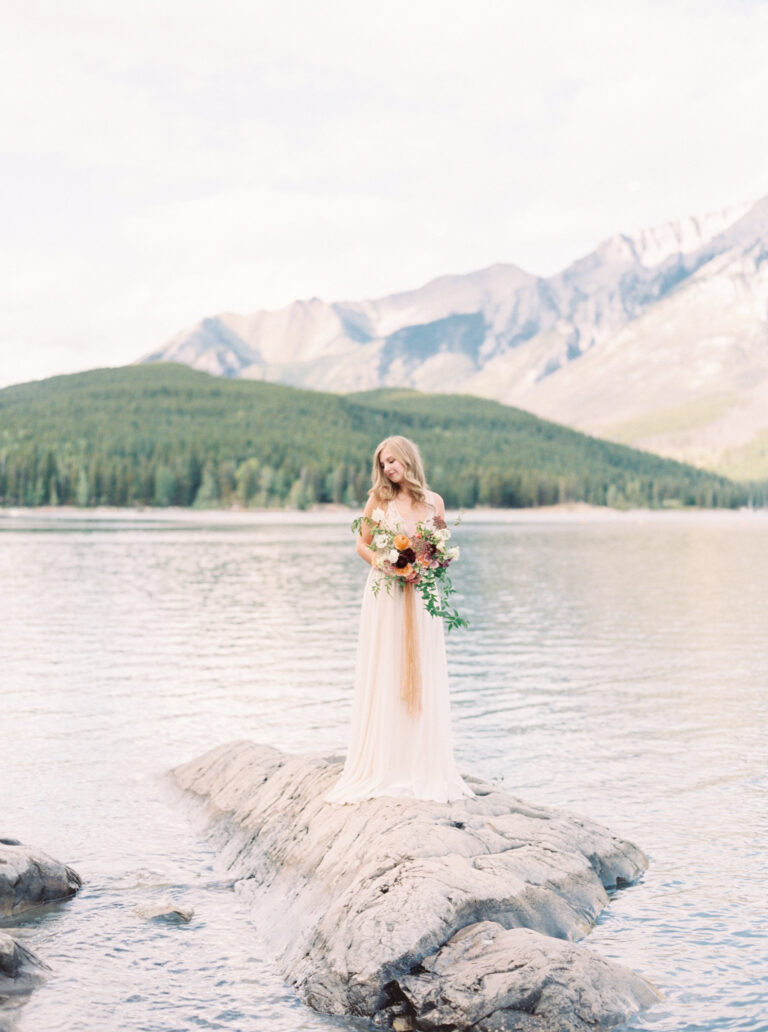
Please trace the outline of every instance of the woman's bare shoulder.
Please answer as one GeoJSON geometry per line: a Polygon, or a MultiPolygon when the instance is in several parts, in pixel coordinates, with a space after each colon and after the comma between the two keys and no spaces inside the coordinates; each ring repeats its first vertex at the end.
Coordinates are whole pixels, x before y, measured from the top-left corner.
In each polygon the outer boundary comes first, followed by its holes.
{"type": "Polygon", "coordinates": [[[384,507],[384,503],[378,497],[374,492],[368,498],[364,510],[364,515],[370,516],[375,509],[384,507]]]}
{"type": "Polygon", "coordinates": [[[445,507],[443,499],[439,494],[433,491],[428,491],[426,497],[427,502],[435,508],[437,514],[444,517],[445,513],[445,507]]]}

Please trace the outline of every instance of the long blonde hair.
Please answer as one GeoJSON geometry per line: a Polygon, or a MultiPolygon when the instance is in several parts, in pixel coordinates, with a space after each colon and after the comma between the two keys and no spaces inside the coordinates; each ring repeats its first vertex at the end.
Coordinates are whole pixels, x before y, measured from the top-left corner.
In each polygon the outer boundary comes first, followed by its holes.
{"type": "Polygon", "coordinates": [[[406,486],[416,502],[423,504],[426,500],[426,491],[427,487],[423,465],[419,450],[416,444],[407,438],[397,435],[384,439],[375,449],[372,468],[372,486],[368,493],[383,501],[389,501],[395,498],[402,486],[406,486]],[[404,476],[402,485],[395,486],[384,474],[381,465],[381,454],[386,449],[404,466],[404,476]]]}

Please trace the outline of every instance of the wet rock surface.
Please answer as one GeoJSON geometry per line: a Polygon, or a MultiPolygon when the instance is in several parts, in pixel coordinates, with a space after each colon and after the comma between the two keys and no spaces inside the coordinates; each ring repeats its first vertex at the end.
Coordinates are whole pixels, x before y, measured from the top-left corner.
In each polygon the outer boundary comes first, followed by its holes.
{"type": "Polygon", "coordinates": [[[49,966],[10,934],[0,931],[0,1032],[13,1032],[19,1012],[24,1006],[30,995],[51,973],[49,966]]]}
{"type": "Polygon", "coordinates": [[[0,932],[0,999],[5,995],[9,995],[28,992],[45,979],[50,971],[49,967],[30,950],[7,933],[0,932]]]}
{"type": "Polygon", "coordinates": [[[575,941],[587,935],[608,900],[607,891],[638,880],[648,863],[641,850],[596,823],[557,810],[530,805],[471,776],[464,776],[478,796],[446,804],[384,797],[350,806],[330,806],[323,798],[341,772],[341,759],[314,755],[292,756],[245,740],[222,746],[172,771],[177,784],[207,801],[223,860],[247,896],[284,975],[310,1006],[328,1013],[367,1016],[392,1027],[575,1032],[614,1025],[659,998],[653,986],[628,969],[609,962],[575,941]]]}
{"type": "Polygon", "coordinates": [[[465,927],[434,955],[424,960],[417,972],[399,980],[397,987],[415,1027],[432,1030],[470,1026],[478,1032],[512,1029],[521,1032],[559,1032],[564,1029],[585,1031],[621,1023],[639,1010],[658,1001],[659,995],[645,980],[627,968],[606,961],[585,948],[523,928],[506,930],[491,921],[465,927]]]}
{"type": "MultiPolygon", "coordinates": [[[[57,903],[70,898],[79,890],[82,884],[80,877],[72,868],[55,860],[41,851],[24,845],[16,839],[4,836],[0,841],[0,925],[18,924],[28,914],[47,904],[57,903]]],[[[16,1015],[32,991],[49,976],[52,968],[13,936],[0,930],[0,1032],[10,1032],[15,1026],[16,1015]]]]}
{"type": "Polygon", "coordinates": [[[71,868],[53,859],[43,852],[24,845],[12,838],[0,838],[0,923],[6,923],[27,911],[48,903],[69,899],[78,891],[82,883],[78,874],[71,868]]]}
{"type": "Polygon", "coordinates": [[[169,900],[157,903],[139,905],[134,908],[134,914],[146,920],[155,920],[170,923],[188,923],[194,915],[194,909],[181,907],[169,900]]]}

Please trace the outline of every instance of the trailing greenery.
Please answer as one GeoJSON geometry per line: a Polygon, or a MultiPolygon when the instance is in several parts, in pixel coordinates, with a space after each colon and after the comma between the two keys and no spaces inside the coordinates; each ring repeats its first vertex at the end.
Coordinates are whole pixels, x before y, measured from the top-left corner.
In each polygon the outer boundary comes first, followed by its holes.
{"type": "Polygon", "coordinates": [[[424,395],[413,391],[385,390],[345,396],[252,381],[219,379],[177,364],[151,364],[97,370],[0,389],[0,506],[78,505],[230,507],[234,505],[307,507],[320,501],[358,505],[368,494],[372,450],[381,439],[397,432],[416,439],[425,458],[430,484],[452,506],[531,506],[578,500],[607,505],[706,505],[734,507],[751,501],[766,504],[766,488],[739,485],[705,471],[589,437],[498,403],[462,395],[424,395]]]}

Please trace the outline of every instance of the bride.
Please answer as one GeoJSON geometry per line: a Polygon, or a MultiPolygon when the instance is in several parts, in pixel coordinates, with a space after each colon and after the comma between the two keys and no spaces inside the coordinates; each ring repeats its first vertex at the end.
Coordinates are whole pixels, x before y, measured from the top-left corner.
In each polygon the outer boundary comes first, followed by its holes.
{"type": "MultiPolygon", "coordinates": [[[[331,803],[351,803],[379,796],[393,796],[446,802],[474,794],[456,771],[452,749],[447,668],[442,619],[430,615],[413,587],[394,585],[390,594],[383,583],[375,594],[374,582],[387,576],[376,568],[370,528],[363,522],[356,551],[371,566],[363,597],[357,655],[350,746],[342,775],[325,798],[331,803]],[[415,699],[402,689],[406,655],[405,609],[412,604],[419,696],[415,699]]],[[[404,436],[388,437],[377,447],[373,458],[372,485],[364,513],[386,528],[413,536],[418,522],[446,525],[443,498],[427,489],[418,447],[404,436]]],[[[412,582],[413,572],[404,577],[412,582]]]]}

